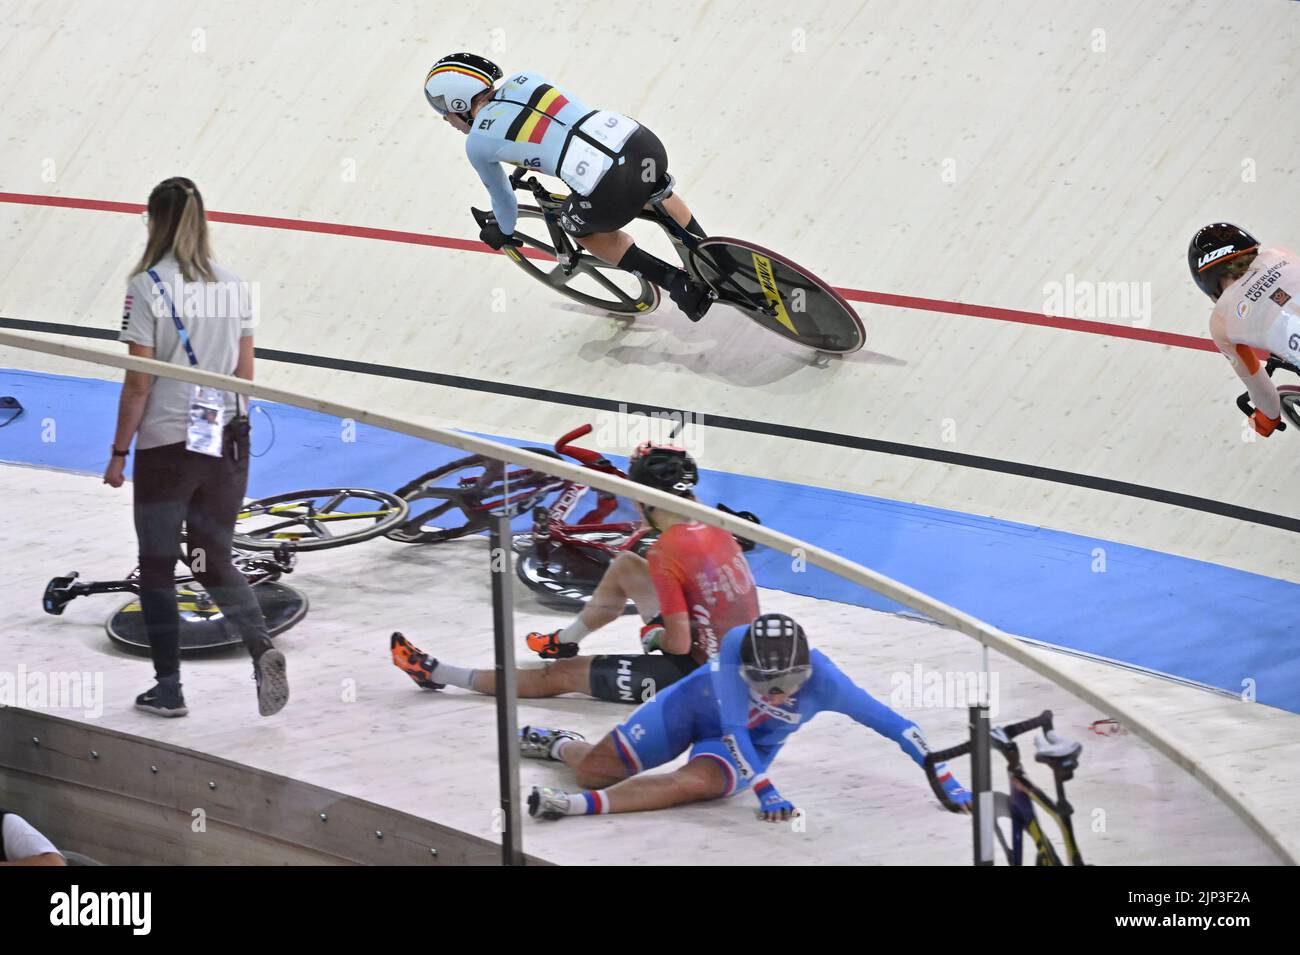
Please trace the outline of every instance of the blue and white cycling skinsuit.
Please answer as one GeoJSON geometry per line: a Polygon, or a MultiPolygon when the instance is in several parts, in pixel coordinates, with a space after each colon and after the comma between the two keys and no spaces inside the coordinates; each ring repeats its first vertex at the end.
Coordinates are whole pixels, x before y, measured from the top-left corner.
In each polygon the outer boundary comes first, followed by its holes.
{"type": "Polygon", "coordinates": [[[718,656],[641,706],[613,731],[616,749],[629,771],[634,774],[670,762],[691,746],[691,758],[715,759],[728,777],[727,796],[752,786],[764,803],[763,789],[771,790],[765,773],[787,739],[821,711],[840,712],[893,741],[922,768],[929,748],[920,729],[857,686],[823,652],[811,650],[812,675],[795,696],[776,707],[756,697],[740,673],[740,652],[747,626],[733,628],[723,639],[718,656]]]}
{"type": "Polygon", "coordinates": [[[490,193],[493,210],[502,233],[512,234],[516,226],[517,202],[501,162],[535,170],[561,179],[574,191],[560,212],[560,226],[576,237],[617,230],[633,220],[651,196],[667,183],[667,156],[661,141],[648,129],[627,116],[611,111],[593,109],[526,70],[509,75],[474,117],[466,143],[467,156],[490,193]]]}

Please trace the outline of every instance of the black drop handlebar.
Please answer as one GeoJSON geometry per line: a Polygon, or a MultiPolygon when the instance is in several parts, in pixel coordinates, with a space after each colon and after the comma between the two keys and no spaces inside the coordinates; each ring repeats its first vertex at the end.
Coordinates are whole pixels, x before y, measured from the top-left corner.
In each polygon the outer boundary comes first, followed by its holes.
{"type": "MultiPolygon", "coordinates": [[[[992,737],[994,745],[1000,750],[1004,749],[1012,738],[1041,727],[1046,731],[1053,729],[1053,716],[1051,710],[1045,710],[1037,716],[1020,722],[996,729],[992,737]],[[1003,739],[999,740],[999,732],[1003,739]]],[[[925,757],[927,771],[931,771],[935,764],[969,754],[971,750],[971,742],[969,740],[944,750],[932,752],[925,757]]]]}
{"type": "MultiPolygon", "coordinates": [[[[1009,759],[1018,763],[1017,750],[1012,740],[1019,735],[1041,728],[1045,733],[1053,730],[1053,713],[1049,710],[1045,710],[1037,716],[1023,721],[996,728],[990,733],[992,746],[1009,759]]],[[[962,812],[962,807],[953,800],[943,788],[935,771],[936,764],[970,754],[972,742],[968,740],[955,746],[927,754],[924,760],[925,772],[934,793],[944,807],[953,812],[962,812]]]]}

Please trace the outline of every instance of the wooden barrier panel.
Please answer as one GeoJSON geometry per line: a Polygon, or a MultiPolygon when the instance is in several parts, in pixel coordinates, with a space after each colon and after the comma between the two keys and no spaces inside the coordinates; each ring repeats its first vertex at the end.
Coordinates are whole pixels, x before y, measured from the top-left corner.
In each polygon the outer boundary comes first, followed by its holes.
{"type": "MultiPolygon", "coordinates": [[[[498,844],[409,814],[279,775],[179,747],[20,708],[0,707],[0,804],[23,807],[22,815],[54,842],[105,864],[224,865],[496,865],[501,860],[498,844]]],[[[544,861],[528,856],[529,865],[544,861]]]]}

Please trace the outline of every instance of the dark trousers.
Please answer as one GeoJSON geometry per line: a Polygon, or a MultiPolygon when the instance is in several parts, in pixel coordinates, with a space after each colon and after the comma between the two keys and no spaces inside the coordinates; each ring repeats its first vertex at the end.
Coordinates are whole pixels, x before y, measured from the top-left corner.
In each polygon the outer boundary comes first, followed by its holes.
{"type": "Polygon", "coordinates": [[[263,615],[252,589],[231,561],[234,526],[247,487],[248,469],[247,447],[241,447],[236,459],[228,427],[225,453],[219,458],[187,450],[183,442],[137,451],[133,476],[135,525],[139,547],[140,599],[157,680],[180,677],[179,637],[180,620],[174,583],[175,564],[181,557],[182,524],[185,529],[187,565],[218,606],[227,624],[239,634],[255,661],[271,645],[263,615]]]}

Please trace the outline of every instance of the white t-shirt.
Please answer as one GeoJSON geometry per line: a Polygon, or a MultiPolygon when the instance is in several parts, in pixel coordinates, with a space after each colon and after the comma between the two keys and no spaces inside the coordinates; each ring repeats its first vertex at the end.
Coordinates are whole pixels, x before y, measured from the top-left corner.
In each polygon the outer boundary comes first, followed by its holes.
{"type": "MultiPolygon", "coordinates": [[[[175,257],[169,252],[154,268],[187,331],[199,369],[232,375],[238,364],[240,338],[253,334],[252,297],[245,283],[224,267],[214,264],[217,282],[184,283],[175,257]]],[[[189,367],[190,363],[165,298],[147,272],[134,275],[128,284],[120,340],[154,348],[155,359],[189,367]]],[[[193,385],[176,379],[156,377],[150,392],[136,442],[137,450],[186,441],[193,385]]],[[[236,412],[236,394],[227,392],[224,422],[229,422],[236,412]]]]}
{"type": "Polygon", "coordinates": [[[15,813],[9,812],[3,817],[2,836],[5,858],[11,863],[39,855],[58,852],[54,845],[24,819],[15,813]]]}

